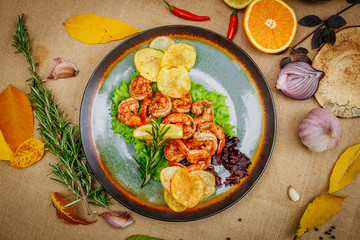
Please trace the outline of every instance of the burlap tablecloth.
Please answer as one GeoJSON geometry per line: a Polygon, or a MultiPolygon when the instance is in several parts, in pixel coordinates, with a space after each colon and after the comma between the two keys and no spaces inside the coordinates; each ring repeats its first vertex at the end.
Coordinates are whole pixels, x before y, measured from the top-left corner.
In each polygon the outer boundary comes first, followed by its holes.
{"type": "MultiPolygon", "coordinates": [[[[305,148],[298,137],[297,129],[301,121],[310,110],[319,106],[314,97],[305,101],[297,101],[286,97],[274,88],[279,70],[279,61],[284,56],[265,54],[253,48],[245,37],[241,24],[244,11],[238,11],[239,29],[233,41],[246,51],[256,62],[268,81],[275,101],[277,118],[277,131],[275,147],[270,161],[263,175],[256,185],[244,198],[228,209],[214,216],[199,221],[176,223],[155,220],[130,212],[135,222],[122,230],[113,229],[101,219],[89,226],[72,226],[63,224],[56,216],[54,208],[51,204],[49,192],[67,193],[65,187],[46,176],[50,171],[49,163],[55,163],[55,157],[49,153],[38,163],[23,170],[9,167],[7,162],[0,160],[0,239],[122,239],[135,234],[144,234],[160,238],[177,240],[206,239],[292,239],[302,214],[308,203],[317,196],[327,192],[331,171],[339,155],[349,146],[360,143],[360,119],[340,119],[343,129],[343,136],[338,146],[331,150],[315,154],[305,148]],[[291,184],[296,188],[302,197],[298,202],[292,202],[287,195],[287,188],[291,184]]],[[[30,78],[24,56],[14,54],[15,49],[11,45],[18,14],[25,13],[26,24],[31,38],[33,52],[40,65],[38,69],[41,76],[46,77],[54,66],[53,58],[59,57],[77,64],[81,69],[78,77],[47,82],[46,87],[52,90],[57,102],[67,111],[72,122],[78,124],[81,99],[87,83],[93,71],[106,54],[122,41],[116,41],[105,44],[89,45],[74,40],[67,34],[63,24],[70,17],[82,14],[97,14],[113,18],[127,23],[142,30],[169,24],[185,24],[198,26],[226,35],[229,18],[232,10],[220,0],[196,1],[170,0],[173,5],[196,13],[210,16],[212,21],[194,22],[181,19],[171,14],[163,1],[130,0],[108,1],[44,1],[38,0],[26,1],[2,0],[0,4],[0,54],[0,92],[11,83],[25,93],[29,93],[29,88],[25,80],[30,78]]],[[[318,239],[322,236],[326,239],[330,238],[323,233],[331,226],[336,226],[334,233],[337,239],[360,239],[360,177],[358,176],[351,184],[335,194],[347,196],[340,211],[328,222],[317,230],[307,233],[301,239],[318,239]]],[[[324,19],[349,5],[345,0],[336,0],[321,2],[317,4],[294,0],[287,3],[294,9],[298,19],[309,14],[316,14],[324,19]]],[[[359,24],[360,5],[341,15],[346,18],[348,26],[359,24]]],[[[298,41],[312,30],[299,25],[294,42],[298,41]]],[[[113,199],[111,209],[116,210],[127,210],[113,199]]],[[[310,50],[310,39],[301,44],[310,50]]],[[[310,56],[314,57],[317,51],[311,51],[310,56]]],[[[79,206],[82,216],[86,216],[79,206]]],[[[34,136],[39,137],[36,130],[34,136]]]]}

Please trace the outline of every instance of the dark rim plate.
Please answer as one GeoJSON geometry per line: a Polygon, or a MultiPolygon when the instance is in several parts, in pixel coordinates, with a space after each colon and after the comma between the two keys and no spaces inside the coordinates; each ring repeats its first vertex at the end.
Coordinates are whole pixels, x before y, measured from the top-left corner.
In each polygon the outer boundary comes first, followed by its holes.
{"type": "MultiPolygon", "coordinates": [[[[272,96],[268,85],[262,73],[252,59],[238,46],[224,37],[214,32],[199,27],[180,25],[172,25],[154,28],[142,32],[126,40],[120,44],[107,55],[98,66],[89,80],[82,99],[80,118],[80,128],[84,153],[95,176],[104,188],[118,201],[130,210],[151,218],[168,221],[188,221],[195,220],[210,216],[220,212],[229,207],[246,195],[258,181],[266,167],[271,155],[275,139],[276,125],[276,120],[275,109],[272,96]],[[162,35],[191,38],[194,41],[201,41],[216,48],[219,51],[224,52],[229,55],[232,60],[237,62],[242,66],[251,85],[253,85],[257,92],[259,105],[261,109],[260,137],[254,150],[255,154],[251,157],[252,163],[249,169],[249,175],[243,179],[240,184],[233,186],[224,193],[218,195],[205,203],[184,212],[178,213],[172,212],[165,206],[156,206],[137,197],[127,193],[124,189],[109,172],[108,166],[105,166],[103,159],[104,156],[99,149],[92,133],[92,119],[97,113],[93,105],[97,95],[104,84],[109,73],[114,66],[122,61],[122,56],[127,55],[137,47],[148,43],[151,39],[162,35]]],[[[238,83],[236,77],[234,77],[234,88],[238,83]]],[[[107,127],[106,131],[112,131],[111,126],[107,127]]],[[[112,96],[113,95],[109,95],[109,100],[112,96]]],[[[221,79],[217,81],[225,81],[221,79]]]]}

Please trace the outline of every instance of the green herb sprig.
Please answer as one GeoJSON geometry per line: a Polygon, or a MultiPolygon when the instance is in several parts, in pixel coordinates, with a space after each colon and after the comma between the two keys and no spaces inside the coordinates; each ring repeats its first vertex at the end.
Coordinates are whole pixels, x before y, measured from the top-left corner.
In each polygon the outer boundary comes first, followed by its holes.
{"type": "Polygon", "coordinates": [[[25,14],[21,14],[16,25],[16,35],[13,36],[13,46],[18,50],[14,53],[22,53],[25,57],[30,66],[28,69],[32,77],[27,80],[31,91],[28,95],[31,102],[35,117],[39,123],[40,134],[45,144],[45,148],[57,158],[58,162],[54,164],[49,165],[53,168],[50,174],[54,174],[59,178],[50,178],[68,187],[70,192],[67,198],[73,200],[65,206],[72,205],[82,200],[85,202],[89,215],[90,209],[88,204],[105,207],[109,204],[109,198],[106,197],[105,191],[102,187],[94,188],[94,180],[87,162],[83,153],[79,129],[76,125],[70,123],[65,110],[60,111],[59,106],[54,100],[54,96],[51,91],[46,89],[41,78],[36,71],[37,64],[34,60],[32,55],[28,33],[23,20],[25,14]]]}
{"type": "Polygon", "coordinates": [[[147,132],[154,138],[150,141],[146,142],[146,140],[141,140],[145,145],[146,156],[138,158],[133,156],[133,158],[137,163],[139,165],[138,170],[140,174],[142,181],[141,188],[146,185],[151,178],[157,166],[164,161],[166,161],[164,157],[164,152],[163,150],[165,145],[169,139],[164,139],[165,134],[167,133],[170,128],[165,125],[161,126],[161,117],[158,117],[158,119],[152,119],[151,126],[152,124],[152,130],[147,132]]]}

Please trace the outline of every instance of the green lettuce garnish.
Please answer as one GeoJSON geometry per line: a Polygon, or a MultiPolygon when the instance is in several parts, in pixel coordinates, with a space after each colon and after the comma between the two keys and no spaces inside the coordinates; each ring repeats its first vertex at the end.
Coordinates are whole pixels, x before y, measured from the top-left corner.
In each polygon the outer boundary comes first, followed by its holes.
{"type": "MultiPolygon", "coordinates": [[[[125,138],[126,143],[132,143],[138,156],[137,157],[139,160],[142,157],[146,157],[144,144],[133,136],[134,127],[129,127],[117,119],[117,110],[118,106],[121,101],[131,97],[129,91],[129,87],[131,80],[141,75],[137,72],[134,72],[131,77],[130,81],[122,81],[120,85],[115,87],[112,99],[113,103],[110,113],[112,118],[112,127],[115,133],[119,133],[121,137],[125,138]]],[[[226,98],[227,97],[215,91],[210,92],[201,84],[191,81],[191,88],[190,93],[194,102],[200,100],[208,100],[213,104],[215,113],[214,116],[214,122],[222,127],[225,133],[231,137],[235,136],[234,126],[230,124],[230,118],[229,109],[225,101],[226,98]]],[[[164,168],[169,166],[168,162],[164,161],[163,163],[159,164],[154,173],[152,177],[155,181],[160,181],[159,172],[164,168]]],[[[153,91],[157,91],[156,83],[152,83],[153,91]]]]}

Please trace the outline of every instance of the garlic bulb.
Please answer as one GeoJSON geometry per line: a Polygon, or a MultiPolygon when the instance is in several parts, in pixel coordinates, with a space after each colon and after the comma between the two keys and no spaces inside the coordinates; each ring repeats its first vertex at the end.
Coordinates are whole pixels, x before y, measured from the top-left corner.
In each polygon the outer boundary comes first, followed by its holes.
{"type": "Polygon", "coordinates": [[[311,110],[306,117],[302,122],[299,127],[299,135],[301,140],[311,151],[316,152],[321,152],[332,148],[336,146],[339,141],[341,137],[342,129],[340,122],[337,117],[330,112],[322,108],[316,108],[311,110]]]}

